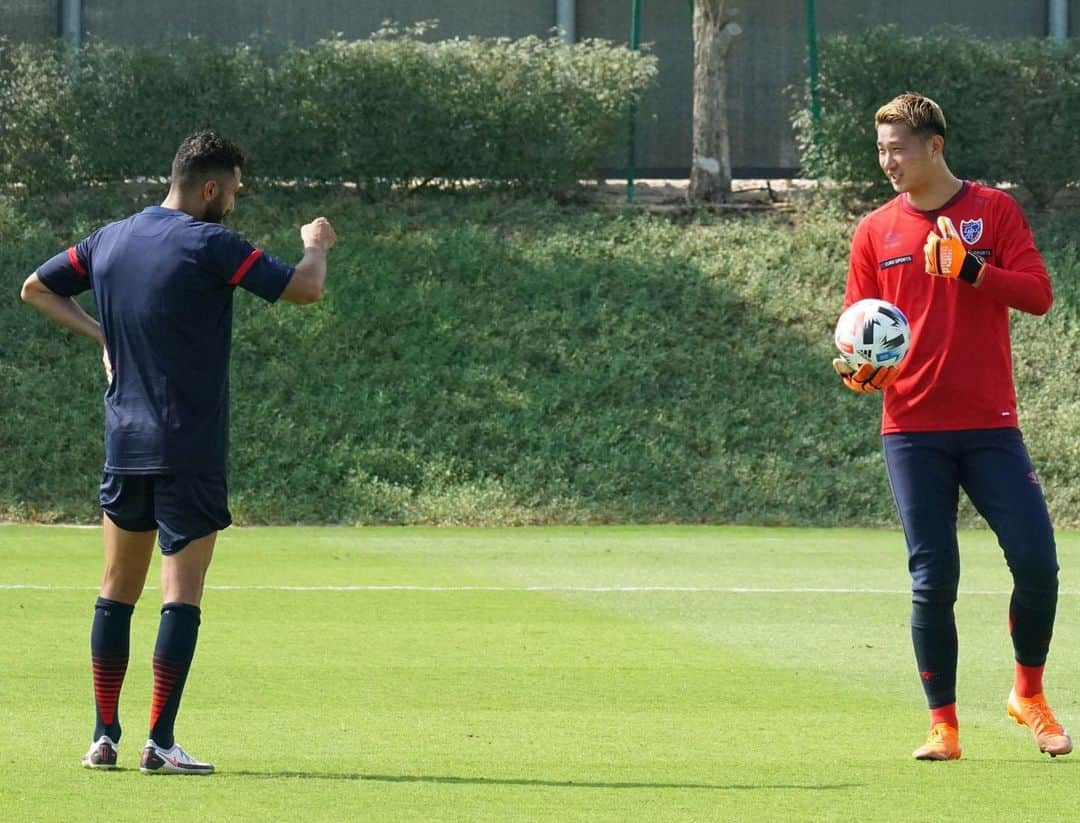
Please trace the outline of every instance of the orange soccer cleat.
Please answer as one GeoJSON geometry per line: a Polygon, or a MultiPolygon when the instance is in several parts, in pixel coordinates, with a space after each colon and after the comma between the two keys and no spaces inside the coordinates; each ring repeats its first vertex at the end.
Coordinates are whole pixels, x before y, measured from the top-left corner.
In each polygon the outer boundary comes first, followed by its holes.
{"type": "Polygon", "coordinates": [[[915,759],[937,761],[961,759],[962,751],[959,744],[959,734],[957,728],[946,723],[940,722],[931,726],[924,745],[915,750],[912,755],[915,759]]]}
{"type": "Polygon", "coordinates": [[[1007,703],[1007,713],[1020,725],[1026,725],[1031,731],[1041,751],[1049,754],[1053,757],[1069,754],[1072,750],[1072,741],[1067,732],[1055,718],[1042,693],[1030,698],[1019,697],[1013,689],[1010,693],[1007,703]]]}

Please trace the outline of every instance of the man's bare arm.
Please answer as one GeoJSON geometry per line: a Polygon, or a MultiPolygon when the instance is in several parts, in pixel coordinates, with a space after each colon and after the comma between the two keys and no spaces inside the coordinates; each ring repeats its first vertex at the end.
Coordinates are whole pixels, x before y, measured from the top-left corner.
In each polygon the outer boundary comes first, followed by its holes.
{"type": "Polygon", "coordinates": [[[304,255],[296,266],[293,274],[281,295],[282,299],[299,304],[308,304],[316,302],[322,297],[327,272],[326,253],[336,240],[336,234],[330,223],[322,216],[301,227],[301,236],[304,246],[304,255]]]}
{"type": "Polygon", "coordinates": [[[21,292],[22,299],[57,323],[97,342],[104,346],[104,339],[99,322],[88,314],[73,298],[60,296],[52,291],[40,280],[35,272],[24,281],[21,292]]]}

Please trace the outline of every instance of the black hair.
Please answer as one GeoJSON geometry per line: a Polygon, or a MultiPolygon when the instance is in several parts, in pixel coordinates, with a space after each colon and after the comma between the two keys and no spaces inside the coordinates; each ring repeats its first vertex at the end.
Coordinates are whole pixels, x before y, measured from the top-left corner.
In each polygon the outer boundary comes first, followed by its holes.
{"type": "Polygon", "coordinates": [[[225,172],[232,173],[234,169],[243,167],[245,158],[243,152],[238,146],[223,138],[213,131],[206,130],[191,134],[182,141],[173,159],[171,171],[172,181],[185,187],[202,182],[209,177],[225,172]]]}

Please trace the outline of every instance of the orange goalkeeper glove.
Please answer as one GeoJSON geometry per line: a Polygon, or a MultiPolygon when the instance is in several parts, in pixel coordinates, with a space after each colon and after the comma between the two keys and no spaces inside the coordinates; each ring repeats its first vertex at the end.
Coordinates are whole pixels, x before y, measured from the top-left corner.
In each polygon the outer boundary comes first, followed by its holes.
{"type": "Polygon", "coordinates": [[[890,386],[899,377],[899,368],[894,366],[880,367],[875,367],[869,364],[864,364],[855,369],[844,358],[838,357],[832,361],[834,369],[840,376],[845,387],[857,393],[872,393],[882,391],[890,386]]]}
{"type": "Polygon", "coordinates": [[[954,279],[958,278],[973,285],[977,283],[984,264],[974,255],[968,253],[962,240],[950,218],[946,216],[939,216],[937,220],[937,228],[940,234],[932,230],[928,233],[924,249],[925,269],[928,274],[954,279]]]}

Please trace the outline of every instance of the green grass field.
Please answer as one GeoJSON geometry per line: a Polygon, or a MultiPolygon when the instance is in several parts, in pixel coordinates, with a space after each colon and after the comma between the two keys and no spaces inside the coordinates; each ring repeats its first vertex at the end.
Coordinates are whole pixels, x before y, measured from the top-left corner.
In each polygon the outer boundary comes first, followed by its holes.
{"type": "MultiPolygon", "coordinates": [[[[1013,667],[1006,625],[1009,579],[991,534],[967,531],[962,537],[964,576],[958,614],[961,637],[960,703],[964,760],[937,765],[909,760],[927,725],[910,646],[903,543],[898,532],[708,527],[469,529],[248,528],[222,535],[206,595],[199,648],[177,727],[177,737],[194,755],[215,761],[220,772],[211,778],[148,778],[135,769],[150,706],[150,655],[156,630],[158,591],[147,591],[133,622],[132,663],[120,708],[125,727],[119,773],[93,773],[77,767],[93,728],[87,636],[101,557],[98,529],[7,526],[0,533],[0,816],[10,820],[142,820],[167,814],[191,821],[362,820],[1032,820],[1067,817],[1080,800],[1079,757],[1049,760],[1003,712],[1013,667]]],[[[1064,723],[1080,723],[1080,617],[1077,610],[1080,533],[1059,534],[1063,590],[1047,692],[1064,723]]]]}

